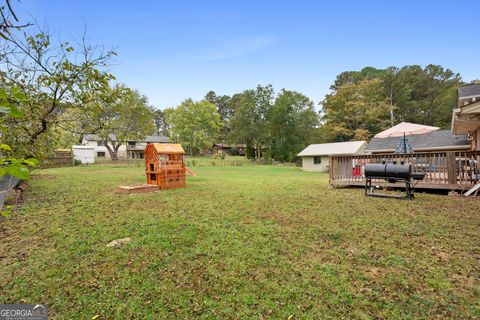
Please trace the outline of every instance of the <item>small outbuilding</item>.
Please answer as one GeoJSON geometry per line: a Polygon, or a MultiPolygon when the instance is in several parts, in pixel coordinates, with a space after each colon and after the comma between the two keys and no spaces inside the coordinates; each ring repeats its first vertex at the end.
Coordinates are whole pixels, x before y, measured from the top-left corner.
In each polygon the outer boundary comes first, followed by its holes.
{"type": "Polygon", "coordinates": [[[91,146],[79,145],[74,145],[73,147],[72,145],[73,156],[75,160],[79,160],[82,164],[90,164],[95,163],[95,147],[91,146]]]}
{"type": "Polygon", "coordinates": [[[318,144],[311,144],[303,150],[296,156],[302,157],[302,170],[312,172],[329,172],[329,164],[330,156],[347,155],[352,155],[361,154],[367,145],[366,141],[351,141],[349,142],[342,142],[318,144]]]}

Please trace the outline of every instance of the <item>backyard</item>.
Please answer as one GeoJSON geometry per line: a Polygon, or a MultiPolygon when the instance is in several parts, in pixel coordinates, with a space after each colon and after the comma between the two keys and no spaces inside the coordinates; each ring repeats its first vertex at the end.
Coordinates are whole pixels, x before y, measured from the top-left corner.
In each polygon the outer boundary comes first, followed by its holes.
{"type": "Polygon", "coordinates": [[[412,201],[364,197],[362,189],[328,189],[328,174],[306,173],[295,167],[248,165],[238,163],[231,166],[200,166],[190,167],[198,176],[188,178],[186,189],[131,195],[117,194],[116,186],[145,182],[143,166],[101,165],[37,170],[29,184],[21,207],[0,224],[0,302],[5,303],[43,303],[48,305],[50,318],[112,319],[117,318],[184,319],[272,319],[405,318],[480,318],[480,201],[430,194],[420,194],[412,201]],[[105,247],[111,240],[130,237],[131,241],[118,247],[105,247]]]}

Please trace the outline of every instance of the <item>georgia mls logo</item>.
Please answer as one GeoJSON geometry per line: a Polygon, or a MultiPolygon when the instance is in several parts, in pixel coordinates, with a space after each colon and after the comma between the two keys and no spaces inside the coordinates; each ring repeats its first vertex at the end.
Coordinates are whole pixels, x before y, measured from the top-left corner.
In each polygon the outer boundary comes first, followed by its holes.
{"type": "Polygon", "coordinates": [[[35,317],[47,317],[47,311],[46,307],[40,304],[36,304],[32,311],[32,316],[35,317]]]}
{"type": "Polygon", "coordinates": [[[2,304],[0,307],[0,320],[47,320],[48,311],[46,306],[39,304],[2,304]]]}

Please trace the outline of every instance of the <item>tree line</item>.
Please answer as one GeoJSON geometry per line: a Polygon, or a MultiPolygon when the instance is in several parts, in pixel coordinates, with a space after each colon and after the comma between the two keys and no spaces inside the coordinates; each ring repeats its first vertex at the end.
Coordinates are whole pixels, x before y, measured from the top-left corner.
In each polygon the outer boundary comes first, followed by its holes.
{"type": "Polygon", "coordinates": [[[158,131],[186,145],[193,154],[198,154],[214,142],[246,144],[248,158],[265,158],[280,161],[293,161],[297,159],[296,154],[309,144],[331,142],[357,140],[369,140],[375,134],[403,121],[449,128],[452,110],[456,104],[458,87],[465,84],[458,73],[438,65],[409,65],[400,68],[392,67],[381,69],[366,67],[359,71],[347,71],[339,74],[330,88],[331,92],[320,103],[316,112],[314,102],[301,93],[283,89],[276,96],[271,85],[258,85],[255,89],[251,89],[232,95],[217,95],[215,91],[209,91],[201,102],[195,102],[189,99],[176,108],[168,108],[155,111],[155,124],[158,131]]]}
{"type": "Polygon", "coordinates": [[[255,89],[251,89],[229,96],[224,95],[219,96],[213,91],[208,92],[202,101],[196,102],[190,99],[185,100],[180,106],[156,111],[155,122],[158,131],[185,145],[194,154],[200,154],[203,149],[211,147],[213,142],[226,143],[241,143],[246,144],[247,157],[255,159],[265,158],[280,161],[294,161],[298,152],[306,145],[314,141],[315,133],[319,124],[319,114],[315,111],[314,102],[304,95],[298,92],[282,89],[276,96],[271,85],[258,85],[255,89]]]}
{"type": "Polygon", "coordinates": [[[392,67],[381,69],[366,67],[359,71],[348,71],[340,73],[331,87],[331,92],[325,98],[321,104],[321,109],[323,125],[323,138],[327,141],[341,141],[370,139],[374,134],[403,121],[436,126],[443,128],[450,128],[452,110],[456,105],[458,87],[466,84],[462,80],[460,75],[447,68],[433,64],[422,67],[418,65],[408,65],[400,68],[392,67]]]}

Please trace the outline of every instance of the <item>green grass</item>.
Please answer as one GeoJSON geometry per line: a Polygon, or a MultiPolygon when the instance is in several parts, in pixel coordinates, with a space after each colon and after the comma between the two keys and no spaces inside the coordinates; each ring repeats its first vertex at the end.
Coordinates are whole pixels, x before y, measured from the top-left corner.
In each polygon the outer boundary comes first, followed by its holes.
{"type": "Polygon", "coordinates": [[[188,178],[187,188],[146,194],[125,195],[114,192],[118,185],[144,182],[143,167],[102,166],[42,170],[34,175],[20,210],[0,224],[0,303],[47,303],[51,318],[88,319],[94,316],[111,319],[288,319],[373,319],[480,318],[480,312],[480,212],[480,201],[421,193],[412,201],[363,197],[363,189],[328,189],[328,175],[302,172],[297,168],[266,166],[203,166],[192,168],[199,176],[188,178]],[[104,247],[112,240],[131,236],[132,242],[117,248],[104,247]]]}

